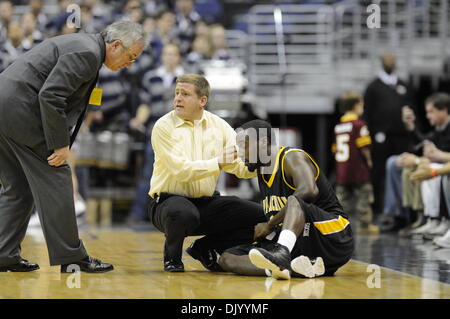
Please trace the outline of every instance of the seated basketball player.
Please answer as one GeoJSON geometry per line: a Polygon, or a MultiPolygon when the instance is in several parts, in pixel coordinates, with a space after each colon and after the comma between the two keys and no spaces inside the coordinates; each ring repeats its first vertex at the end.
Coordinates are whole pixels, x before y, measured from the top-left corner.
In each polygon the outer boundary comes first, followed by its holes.
{"type": "Polygon", "coordinates": [[[259,120],[244,123],[237,135],[237,144],[239,148],[239,155],[251,171],[257,170],[257,174],[264,210],[268,218],[268,222],[258,224],[255,228],[256,243],[237,246],[226,250],[218,261],[220,266],[227,271],[245,275],[270,275],[275,278],[289,279],[291,275],[302,276],[310,278],[323,275],[332,275],[351,258],[354,246],[351,228],[348,219],[336,197],[335,192],[310,155],[301,149],[279,146],[273,143],[272,129],[269,123],[259,120]]]}

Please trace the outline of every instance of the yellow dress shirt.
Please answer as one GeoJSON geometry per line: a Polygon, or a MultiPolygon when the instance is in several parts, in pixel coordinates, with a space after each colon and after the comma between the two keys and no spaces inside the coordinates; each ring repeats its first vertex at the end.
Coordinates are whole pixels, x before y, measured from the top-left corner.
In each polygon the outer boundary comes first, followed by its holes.
{"type": "MultiPolygon", "coordinates": [[[[202,119],[191,122],[183,120],[176,115],[175,111],[171,111],[159,119],[154,125],[151,136],[151,141],[155,156],[154,169],[150,184],[149,196],[165,192],[195,198],[205,196],[212,196],[215,190],[220,172],[218,158],[224,148],[236,144],[236,133],[226,121],[207,111],[203,111],[202,119]]],[[[234,162],[223,167],[224,171],[235,175],[240,178],[251,178],[256,177],[256,172],[249,172],[242,160],[237,158],[234,162]]]]}

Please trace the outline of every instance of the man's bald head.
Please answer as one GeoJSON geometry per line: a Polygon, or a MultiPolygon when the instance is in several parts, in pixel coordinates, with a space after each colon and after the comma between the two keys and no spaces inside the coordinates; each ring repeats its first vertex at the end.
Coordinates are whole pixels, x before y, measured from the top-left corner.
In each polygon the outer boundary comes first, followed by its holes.
{"type": "Polygon", "coordinates": [[[381,60],[382,66],[385,72],[389,74],[391,74],[395,71],[396,65],[396,58],[393,54],[389,53],[386,53],[381,56],[381,60]]]}

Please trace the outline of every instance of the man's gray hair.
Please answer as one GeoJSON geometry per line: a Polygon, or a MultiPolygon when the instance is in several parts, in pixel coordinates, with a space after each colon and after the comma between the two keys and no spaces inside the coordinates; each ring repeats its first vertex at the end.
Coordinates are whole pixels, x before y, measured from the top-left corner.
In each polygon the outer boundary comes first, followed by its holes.
{"type": "Polygon", "coordinates": [[[142,26],[138,23],[129,21],[118,21],[108,25],[101,33],[101,35],[107,44],[120,39],[123,45],[128,48],[133,45],[136,41],[140,41],[144,49],[148,46],[149,42],[149,37],[148,33],[144,31],[142,26]]]}

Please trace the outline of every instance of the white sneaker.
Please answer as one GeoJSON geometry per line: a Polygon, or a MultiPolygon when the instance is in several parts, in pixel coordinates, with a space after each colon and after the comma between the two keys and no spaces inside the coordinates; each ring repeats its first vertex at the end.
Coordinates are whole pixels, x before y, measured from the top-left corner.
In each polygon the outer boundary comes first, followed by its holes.
{"type": "Polygon", "coordinates": [[[435,235],[443,235],[446,233],[450,226],[449,220],[447,219],[442,219],[442,220],[437,227],[429,230],[424,234],[435,235]]]}
{"type": "Polygon", "coordinates": [[[445,248],[450,248],[450,228],[446,233],[445,235],[438,237],[434,238],[433,242],[438,246],[445,248]]]}
{"type": "Polygon", "coordinates": [[[315,262],[313,265],[310,259],[306,256],[302,256],[304,255],[298,257],[291,261],[291,266],[292,270],[308,278],[312,278],[323,275],[325,272],[325,268],[323,260],[321,257],[317,257],[315,262]]]}
{"type": "Polygon", "coordinates": [[[411,231],[411,234],[414,235],[422,235],[435,228],[439,226],[440,221],[436,219],[433,219],[429,218],[428,221],[424,225],[417,228],[411,231]]]}

